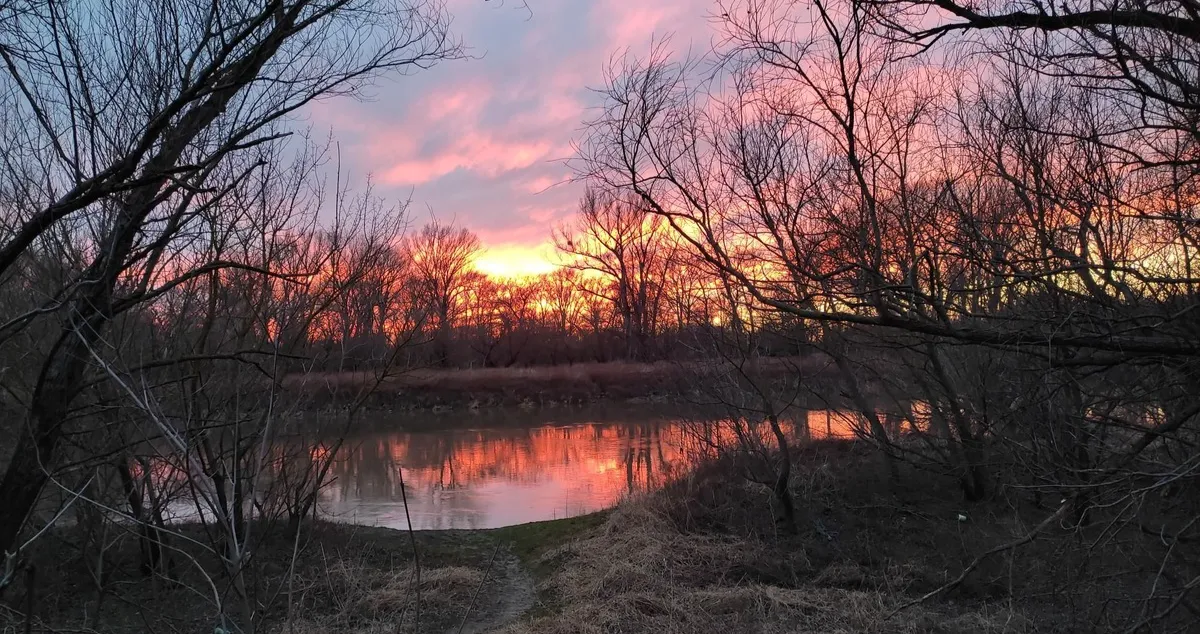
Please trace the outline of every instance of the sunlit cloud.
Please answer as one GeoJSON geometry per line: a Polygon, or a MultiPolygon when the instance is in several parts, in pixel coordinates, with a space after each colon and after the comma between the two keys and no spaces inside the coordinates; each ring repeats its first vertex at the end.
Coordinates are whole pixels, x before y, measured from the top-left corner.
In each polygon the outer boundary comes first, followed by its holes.
{"type": "Polygon", "coordinates": [[[512,3],[486,3],[475,0],[451,0],[456,29],[470,47],[471,59],[443,64],[421,74],[379,84],[372,100],[358,103],[341,101],[319,104],[310,110],[310,121],[316,129],[333,129],[344,168],[359,176],[371,174],[384,195],[415,202],[413,222],[422,224],[426,212],[476,231],[489,248],[491,270],[543,271],[539,253],[549,244],[550,229],[574,213],[583,185],[563,182],[570,177],[564,162],[598,98],[588,89],[599,86],[613,55],[627,48],[634,53],[648,49],[652,40],[673,33],[672,45],[681,51],[707,48],[709,0],[595,0],[591,2],[530,2],[532,13],[512,3]]]}
{"type": "Polygon", "coordinates": [[[525,183],[525,190],[532,194],[538,194],[561,182],[568,177],[565,174],[562,179],[558,179],[548,176],[539,176],[525,183]]]}
{"type": "Polygon", "coordinates": [[[510,171],[528,167],[547,158],[551,149],[548,143],[538,140],[526,142],[507,142],[471,131],[455,141],[453,145],[444,149],[435,155],[396,162],[382,174],[382,183],[405,186],[421,185],[434,181],[459,168],[475,173],[482,178],[496,178],[510,171]]]}

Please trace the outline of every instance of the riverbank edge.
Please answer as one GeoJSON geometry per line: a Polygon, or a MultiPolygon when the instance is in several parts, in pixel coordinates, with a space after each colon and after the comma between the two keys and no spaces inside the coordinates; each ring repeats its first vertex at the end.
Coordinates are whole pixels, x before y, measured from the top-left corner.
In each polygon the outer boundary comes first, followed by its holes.
{"type": "Polygon", "coordinates": [[[1088,631],[1112,610],[1109,599],[1132,590],[1116,575],[1126,563],[1118,556],[1097,558],[1078,542],[1079,530],[1090,536],[1106,527],[1059,527],[1011,551],[1006,545],[1054,515],[1054,509],[1001,497],[971,503],[963,502],[952,477],[901,464],[894,474],[864,442],[829,440],[794,448],[792,489],[797,515],[793,530],[780,525],[769,489],[743,479],[745,463],[731,456],[697,466],[693,472],[658,491],[625,499],[613,509],[588,515],[495,529],[490,534],[515,552],[537,582],[538,607],[500,631],[506,634],[556,634],[622,631],[630,634],[755,631],[998,634],[1088,631]],[[1096,575],[1082,581],[1076,572],[1089,565],[1096,575]],[[1064,604],[1062,594],[1070,593],[1071,605],[1064,604]]]}
{"type": "MultiPolygon", "coordinates": [[[[297,587],[310,587],[319,596],[304,603],[291,630],[304,634],[337,630],[362,634],[401,631],[394,620],[411,614],[414,551],[421,563],[422,631],[501,632],[505,634],[627,633],[726,631],[791,631],[1004,633],[1071,630],[1076,617],[1043,589],[1081,583],[1071,572],[1082,556],[1070,530],[1056,530],[1002,557],[981,562],[972,574],[952,583],[977,554],[991,551],[1051,512],[1036,506],[1013,507],[1003,498],[965,506],[947,476],[901,465],[899,477],[891,476],[868,445],[847,441],[818,441],[794,448],[792,488],[798,514],[795,531],[784,530],[774,517],[771,492],[742,478],[745,465],[729,457],[704,464],[658,491],[629,497],[610,510],[498,528],[412,531],[321,520],[304,524],[310,561],[299,566],[297,587]]],[[[86,593],[63,551],[49,550],[38,561],[42,614],[66,614],[86,593]]],[[[288,540],[266,543],[258,556],[284,564],[295,555],[288,540]]],[[[163,589],[143,580],[123,591],[136,591],[130,603],[162,601],[163,589]]],[[[1098,574],[1093,587],[1079,588],[1079,599],[1109,596],[1116,578],[1098,574]]],[[[1120,564],[1101,560],[1100,567],[1120,564]]]]}
{"type": "MultiPolygon", "coordinates": [[[[714,361],[640,363],[613,362],[515,368],[427,369],[408,370],[383,378],[368,372],[317,373],[288,377],[283,385],[295,398],[299,411],[313,413],[338,411],[353,403],[360,412],[441,412],[504,408],[534,409],[606,404],[696,404],[712,401],[712,385],[720,384],[717,374],[725,367],[714,361]]],[[[834,384],[837,370],[824,354],[811,354],[803,357],[787,358],[768,357],[755,360],[753,364],[764,377],[800,376],[809,391],[819,392],[834,384]]]]}
{"type": "MultiPolygon", "coordinates": [[[[410,530],[318,519],[305,521],[294,539],[275,526],[273,536],[258,543],[254,555],[257,565],[255,583],[280,592],[262,615],[263,631],[314,634],[335,631],[408,632],[444,631],[480,634],[500,629],[524,617],[548,613],[547,603],[537,592],[551,571],[537,561],[544,548],[557,547],[601,525],[611,509],[579,516],[489,529],[410,530]],[[294,609],[286,595],[293,586],[299,590],[294,609]],[[414,579],[419,579],[420,592],[414,592],[414,579]],[[280,583],[293,574],[295,580],[280,583]]],[[[210,600],[182,588],[203,588],[206,582],[196,576],[196,562],[217,565],[212,552],[178,556],[184,549],[205,543],[206,526],[195,523],[173,525],[169,537],[171,583],[137,571],[138,543],[132,535],[112,541],[105,556],[117,587],[97,596],[75,545],[86,541],[77,525],[48,530],[29,552],[28,569],[36,571],[36,593],[30,594],[31,576],[19,575],[5,595],[17,602],[0,604],[0,631],[22,631],[27,623],[37,631],[90,631],[129,632],[153,630],[211,631],[219,623],[210,600]],[[146,608],[171,600],[173,610],[158,612],[146,608]],[[83,614],[85,627],[74,619],[83,614]],[[119,600],[104,600],[105,595],[118,596],[119,600]]]]}

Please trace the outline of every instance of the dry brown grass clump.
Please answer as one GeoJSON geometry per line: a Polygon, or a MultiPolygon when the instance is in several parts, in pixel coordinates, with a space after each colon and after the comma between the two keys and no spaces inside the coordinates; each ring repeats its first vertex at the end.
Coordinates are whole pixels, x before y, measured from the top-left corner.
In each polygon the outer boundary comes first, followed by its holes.
{"type": "Polygon", "coordinates": [[[717,632],[830,632],[1022,632],[1030,629],[1024,620],[1008,612],[956,612],[916,606],[891,619],[884,619],[905,597],[881,591],[837,588],[816,582],[809,573],[807,558],[803,552],[780,552],[763,542],[704,532],[682,533],[653,497],[621,505],[600,529],[582,539],[544,554],[544,559],[559,565],[543,588],[562,611],[508,627],[508,634],[541,634],[607,632],[702,633],[717,632]]]}
{"type": "Polygon", "coordinates": [[[335,610],[320,615],[311,609],[305,617],[281,624],[278,631],[301,634],[336,632],[355,634],[443,631],[458,623],[476,591],[485,579],[483,571],[473,568],[453,566],[423,570],[420,581],[420,623],[417,622],[417,583],[413,568],[406,567],[387,572],[358,565],[348,560],[331,561],[325,580],[315,579],[309,582],[326,584],[324,589],[333,600],[335,610]]]}
{"type": "Polygon", "coordinates": [[[661,588],[664,583],[701,587],[745,584],[750,581],[768,579],[776,582],[795,583],[791,571],[807,568],[804,552],[769,552],[761,542],[743,540],[731,535],[715,533],[681,533],[659,507],[657,497],[647,497],[623,504],[614,511],[596,535],[547,553],[548,558],[562,557],[573,558],[572,564],[560,573],[564,585],[573,589],[581,596],[600,596],[614,592],[649,592],[661,588]],[[589,556],[596,557],[596,567],[591,566],[589,556]]]}

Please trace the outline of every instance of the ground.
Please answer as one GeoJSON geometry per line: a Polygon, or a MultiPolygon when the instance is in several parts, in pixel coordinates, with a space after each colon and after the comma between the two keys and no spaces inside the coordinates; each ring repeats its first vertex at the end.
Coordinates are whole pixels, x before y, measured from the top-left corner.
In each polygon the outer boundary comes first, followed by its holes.
{"type": "Polygon", "coordinates": [[[505,547],[494,562],[489,563],[487,579],[481,587],[482,600],[477,600],[458,627],[447,631],[461,634],[481,634],[494,631],[516,621],[534,608],[536,600],[536,589],[533,578],[522,562],[505,547]]]}
{"type": "MultiPolygon", "coordinates": [[[[364,634],[414,632],[533,634],[761,632],[765,633],[988,632],[994,633],[1124,631],[1120,598],[1143,596],[1147,589],[1123,572],[1144,568],[1158,553],[1138,553],[1124,540],[1119,560],[1088,553],[1089,529],[1050,532],[1037,541],[986,559],[960,583],[949,585],[977,555],[1024,533],[1052,511],[1002,499],[966,506],[950,480],[920,471],[902,471],[899,481],[888,477],[876,454],[858,443],[817,443],[797,449],[793,490],[799,511],[795,528],[777,523],[766,491],[737,477],[736,463],[712,464],[654,494],[628,499],[610,512],[491,530],[416,532],[319,523],[305,527],[303,543],[279,542],[259,551],[260,574],[253,580],[268,598],[256,614],[262,632],[364,634]],[[287,576],[295,545],[295,575],[287,576]],[[413,554],[419,553],[420,582],[413,554]]],[[[110,596],[96,619],[97,597],[68,530],[51,536],[38,555],[33,631],[214,631],[213,602],[196,592],[152,582],[126,567],[113,573],[110,596]]],[[[5,595],[0,630],[18,632],[25,622],[27,589],[18,584],[5,595]]],[[[204,588],[194,577],[179,576],[191,588],[204,588]]],[[[1171,624],[1188,632],[1187,621],[1171,624]]]]}
{"type": "MultiPolygon", "coordinates": [[[[409,533],[388,529],[319,522],[304,526],[299,543],[277,538],[255,553],[257,568],[248,583],[257,589],[257,631],[298,633],[339,632],[447,632],[478,633],[496,630],[534,608],[536,593],[533,580],[508,543],[487,531],[434,531],[409,533]],[[414,542],[420,557],[419,583],[413,553],[414,542]]],[[[236,602],[226,583],[216,574],[211,585],[188,564],[189,556],[175,556],[174,584],[147,577],[138,570],[134,540],[110,535],[108,592],[97,594],[92,574],[96,565],[80,558],[78,529],[74,527],[47,534],[34,553],[34,595],[31,603],[27,576],[6,590],[0,607],[0,631],[21,631],[32,604],[31,631],[160,632],[214,632],[220,626],[213,591],[236,618],[236,602]]],[[[176,543],[204,542],[204,533],[196,527],[185,527],[176,543]]],[[[219,570],[209,561],[208,570],[219,570]]]]}

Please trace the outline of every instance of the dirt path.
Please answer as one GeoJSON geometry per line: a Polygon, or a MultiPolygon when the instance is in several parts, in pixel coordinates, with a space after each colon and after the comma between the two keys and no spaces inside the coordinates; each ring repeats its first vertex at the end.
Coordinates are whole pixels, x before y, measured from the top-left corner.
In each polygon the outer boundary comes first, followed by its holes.
{"type": "Polygon", "coordinates": [[[506,550],[502,550],[497,554],[488,578],[480,592],[474,607],[461,630],[456,626],[450,629],[446,634],[483,634],[497,630],[513,622],[533,607],[536,597],[536,591],[533,580],[516,556],[506,550]]]}

